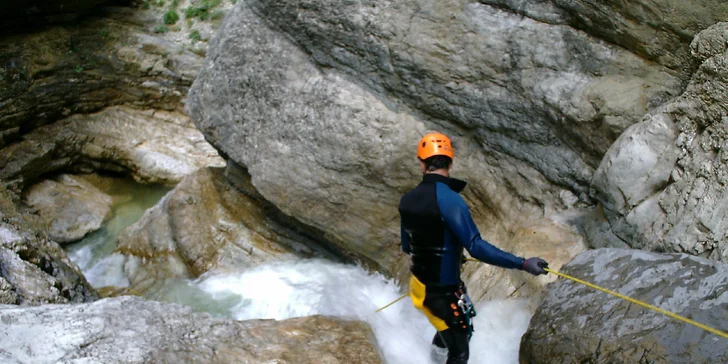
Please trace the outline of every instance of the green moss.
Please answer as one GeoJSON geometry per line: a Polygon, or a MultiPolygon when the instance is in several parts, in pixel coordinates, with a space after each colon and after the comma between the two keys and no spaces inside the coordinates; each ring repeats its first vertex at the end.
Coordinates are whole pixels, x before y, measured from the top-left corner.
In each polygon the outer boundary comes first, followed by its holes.
{"type": "Polygon", "coordinates": [[[168,11],[165,13],[163,18],[164,24],[170,25],[175,24],[179,20],[179,16],[176,11],[170,10],[172,11],[168,11]]]}
{"type": "Polygon", "coordinates": [[[104,28],[99,31],[99,35],[103,38],[108,38],[109,34],[110,34],[109,30],[104,28]]]}
{"type": "Polygon", "coordinates": [[[221,0],[203,0],[189,7],[185,11],[185,17],[189,19],[193,18],[197,18],[201,20],[206,20],[210,17],[212,9],[216,7],[220,4],[221,0]]]}
{"type": "Polygon", "coordinates": [[[236,4],[238,0],[231,0],[231,2],[234,6],[236,4]]]}
{"type": "Polygon", "coordinates": [[[189,38],[193,40],[194,41],[199,41],[201,40],[201,36],[198,30],[194,30],[189,34],[189,38]]]}
{"type": "Polygon", "coordinates": [[[162,25],[158,25],[158,26],[154,28],[154,32],[157,33],[165,33],[169,31],[169,30],[166,26],[162,25]]]}

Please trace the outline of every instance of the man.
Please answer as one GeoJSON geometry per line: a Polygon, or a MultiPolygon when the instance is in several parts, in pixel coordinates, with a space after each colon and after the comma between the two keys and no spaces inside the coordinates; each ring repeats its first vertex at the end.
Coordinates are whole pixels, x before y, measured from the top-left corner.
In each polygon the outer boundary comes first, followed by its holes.
{"type": "Polygon", "coordinates": [[[499,267],[523,270],[534,275],[547,274],[543,268],[549,265],[541,258],[524,259],[498,249],[481,238],[467,206],[459,194],[467,182],[448,177],[454,154],[450,139],[442,133],[429,133],[422,138],[418,147],[418,156],[423,174],[423,180],[417,187],[403,196],[399,205],[402,228],[401,236],[403,252],[411,255],[411,266],[410,293],[415,307],[422,311],[437,330],[432,344],[448,350],[447,364],[467,363],[469,355],[469,341],[472,330],[472,318],[475,313],[460,276],[464,248],[476,259],[499,267]]]}

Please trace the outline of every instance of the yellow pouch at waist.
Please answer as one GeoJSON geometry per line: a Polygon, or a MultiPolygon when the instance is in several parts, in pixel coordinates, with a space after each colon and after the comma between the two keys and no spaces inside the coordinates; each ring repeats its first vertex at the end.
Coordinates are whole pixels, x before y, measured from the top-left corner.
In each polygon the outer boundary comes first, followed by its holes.
{"type": "Polygon", "coordinates": [[[426,294],[426,286],[422,283],[413,275],[412,275],[410,279],[410,296],[414,305],[414,307],[423,312],[431,323],[436,329],[438,331],[443,331],[448,328],[447,324],[441,319],[433,315],[429,309],[424,306],[424,302],[426,294]]]}

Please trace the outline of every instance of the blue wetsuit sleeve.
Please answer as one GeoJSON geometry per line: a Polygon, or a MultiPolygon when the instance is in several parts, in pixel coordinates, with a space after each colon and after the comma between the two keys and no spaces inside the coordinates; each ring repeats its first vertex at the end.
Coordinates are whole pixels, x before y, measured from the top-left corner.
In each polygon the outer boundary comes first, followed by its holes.
{"type": "Polygon", "coordinates": [[[411,236],[407,232],[405,229],[403,224],[401,222],[401,241],[402,251],[408,254],[412,253],[411,252],[411,236]]]}
{"type": "Polygon", "coordinates": [[[521,269],[524,259],[507,252],[501,250],[482,239],[478,230],[471,216],[468,208],[461,196],[446,187],[438,188],[438,203],[441,215],[447,226],[460,242],[473,257],[486,263],[505,268],[516,269],[521,269]]]}

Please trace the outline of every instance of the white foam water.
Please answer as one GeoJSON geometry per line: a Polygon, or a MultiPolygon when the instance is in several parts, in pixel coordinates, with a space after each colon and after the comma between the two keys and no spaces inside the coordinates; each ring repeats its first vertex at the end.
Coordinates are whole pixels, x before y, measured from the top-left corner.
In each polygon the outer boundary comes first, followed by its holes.
{"type": "MultiPolygon", "coordinates": [[[[370,273],[359,267],[322,260],[301,260],[267,264],[244,272],[219,274],[209,273],[194,281],[180,283],[184,286],[169,290],[161,299],[190,305],[198,309],[241,320],[261,318],[282,319],[318,314],[365,321],[372,327],[385,361],[392,364],[431,363],[430,344],[435,331],[424,316],[412,306],[411,300],[407,298],[378,313],[377,309],[391,302],[403,294],[394,282],[377,273],[370,273]]],[[[478,313],[474,322],[475,332],[471,341],[471,363],[517,363],[520,338],[527,328],[531,315],[526,308],[525,301],[517,300],[484,302],[476,306],[478,313]]]]}

